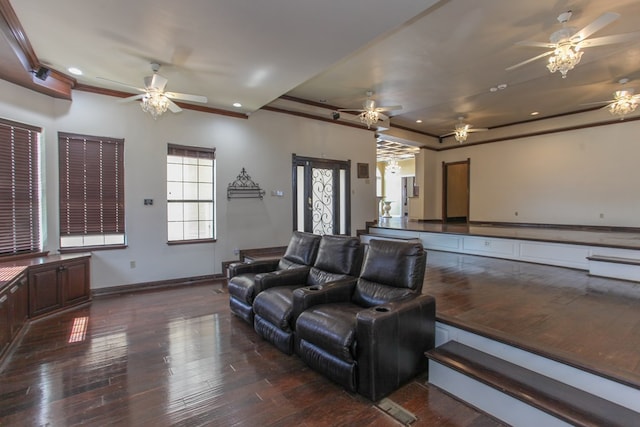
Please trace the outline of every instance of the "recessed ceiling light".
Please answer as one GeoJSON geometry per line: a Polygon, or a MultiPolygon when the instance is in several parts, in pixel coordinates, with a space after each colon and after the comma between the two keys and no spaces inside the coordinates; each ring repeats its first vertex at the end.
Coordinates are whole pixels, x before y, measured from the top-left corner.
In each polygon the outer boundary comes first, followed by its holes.
{"type": "Polygon", "coordinates": [[[424,122],[420,119],[416,120],[416,123],[420,123],[424,122]]]}
{"type": "Polygon", "coordinates": [[[541,114],[537,111],[532,112],[530,114],[531,116],[535,116],[541,114]]]}
{"type": "Polygon", "coordinates": [[[238,102],[234,102],[236,103],[233,103],[233,106],[237,108],[243,107],[242,106],[242,104],[238,102]]]}
{"type": "Polygon", "coordinates": [[[81,75],[84,73],[79,68],[75,67],[69,67],[68,70],[71,74],[76,75],[81,75]]]}

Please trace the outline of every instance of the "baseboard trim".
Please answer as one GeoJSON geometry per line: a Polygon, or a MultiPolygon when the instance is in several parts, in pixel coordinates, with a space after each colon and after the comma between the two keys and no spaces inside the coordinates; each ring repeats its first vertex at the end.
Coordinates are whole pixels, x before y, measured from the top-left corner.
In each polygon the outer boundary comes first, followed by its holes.
{"type": "Polygon", "coordinates": [[[124,285],[102,288],[92,289],[91,293],[93,298],[107,296],[159,289],[164,288],[177,287],[191,285],[200,285],[217,280],[226,280],[225,276],[221,274],[213,274],[211,275],[207,275],[182,278],[171,279],[160,281],[146,282],[134,284],[124,285]]]}

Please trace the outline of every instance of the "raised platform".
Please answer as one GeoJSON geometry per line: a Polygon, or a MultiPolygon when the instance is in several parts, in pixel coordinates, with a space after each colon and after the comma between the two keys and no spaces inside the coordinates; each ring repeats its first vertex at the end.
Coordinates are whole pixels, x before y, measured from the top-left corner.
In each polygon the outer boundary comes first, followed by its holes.
{"type": "MultiPolygon", "coordinates": [[[[591,276],[586,271],[493,258],[429,250],[427,260],[427,268],[423,292],[435,296],[437,304],[436,346],[453,341],[533,371],[538,375],[547,377],[640,414],[640,351],[640,299],[618,294],[614,290],[635,283],[591,276]],[[614,291],[602,292],[602,288],[614,291]]],[[[531,417],[526,411],[518,409],[514,415],[499,413],[503,409],[513,410],[523,405],[503,402],[503,397],[489,394],[490,390],[462,381],[463,374],[439,366],[430,369],[430,382],[512,425],[528,425],[523,421],[531,417]],[[481,396],[485,401],[473,401],[466,393],[473,388],[472,396],[481,396]]],[[[538,425],[552,425],[546,422],[538,425]]]]}
{"type": "MultiPolygon", "coordinates": [[[[408,221],[398,218],[382,219],[377,226],[370,227],[368,231],[369,238],[377,236],[384,238],[415,238],[420,240],[427,249],[485,256],[579,269],[588,271],[594,275],[640,282],[640,233],[635,232],[582,230],[578,229],[532,227],[453,224],[449,225],[408,221]]],[[[622,288],[621,291],[637,292],[631,288],[622,288]]]]}

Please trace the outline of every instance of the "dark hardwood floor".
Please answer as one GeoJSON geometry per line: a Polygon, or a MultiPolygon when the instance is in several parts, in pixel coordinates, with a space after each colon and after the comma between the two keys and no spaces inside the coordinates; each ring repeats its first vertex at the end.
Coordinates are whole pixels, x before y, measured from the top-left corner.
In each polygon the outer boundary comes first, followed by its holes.
{"type": "MultiPolygon", "coordinates": [[[[348,393],[304,365],[297,357],[284,355],[256,335],[250,326],[230,314],[225,280],[204,285],[99,297],[89,306],[34,322],[0,373],[0,426],[55,426],[87,425],[270,426],[398,426],[398,422],[362,397],[348,393]],[[86,336],[74,335],[78,342],[70,342],[74,321],[87,317],[86,336]]],[[[587,276],[583,271],[467,255],[429,251],[424,292],[436,296],[439,320],[464,325],[604,373],[640,389],[640,299],[609,293],[596,292],[592,289],[613,289],[630,283],[587,276]]],[[[500,424],[427,384],[421,376],[388,397],[417,417],[416,426],[495,426],[500,424]]]]}
{"type": "MultiPolygon", "coordinates": [[[[364,398],[347,392],[306,367],[296,356],[286,356],[258,337],[250,326],[230,314],[225,281],[197,286],[101,297],[88,306],[33,323],[0,374],[0,425],[5,426],[151,426],[398,426],[398,422],[364,398]],[[82,324],[83,317],[87,319],[86,337],[72,331],[74,322],[82,324]]],[[[417,416],[416,426],[496,426],[500,424],[491,418],[468,407],[426,383],[426,379],[421,377],[399,389],[388,398],[417,416]]]]}

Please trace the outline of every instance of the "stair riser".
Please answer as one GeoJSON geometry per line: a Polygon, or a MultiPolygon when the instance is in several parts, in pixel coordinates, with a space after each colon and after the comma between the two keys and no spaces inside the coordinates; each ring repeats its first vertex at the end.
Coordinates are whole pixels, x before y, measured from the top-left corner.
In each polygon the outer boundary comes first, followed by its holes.
{"type": "Polygon", "coordinates": [[[445,366],[439,363],[429,360],[429,383],[442,389],[461,400],[487,413],[504,422],[517,427],[567,427],[571,425],[538,409],[528,405],[523,402],[445,366]]]}
{"type": "Polygon", "coordinates": [[[622,384],[538,355],[488,338],[441,322],[436,322],[436,347],[452,340],[464,344],[546,376],[557,380],[640,413],[640,390],[622,384]]]}

